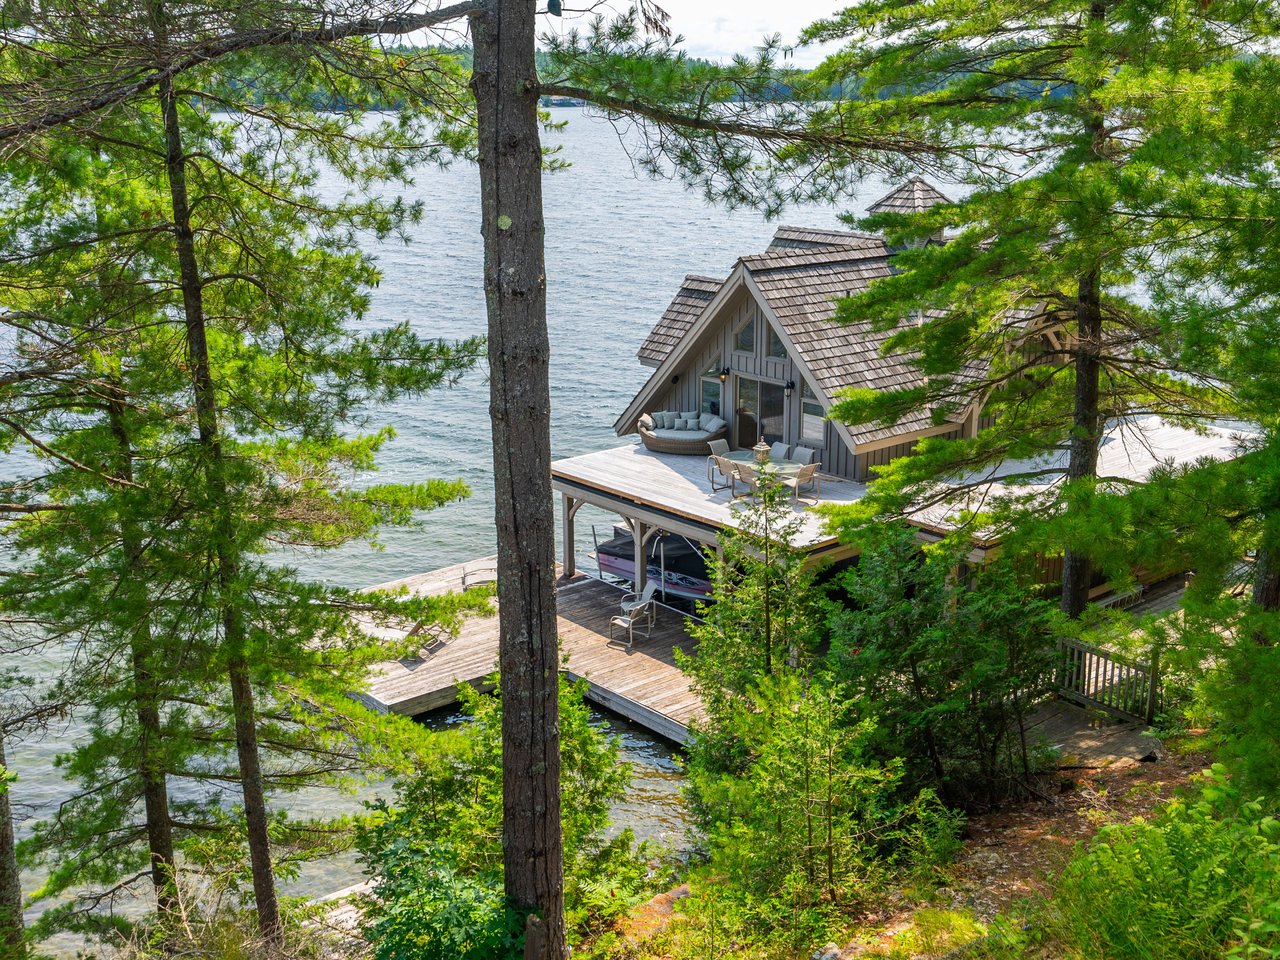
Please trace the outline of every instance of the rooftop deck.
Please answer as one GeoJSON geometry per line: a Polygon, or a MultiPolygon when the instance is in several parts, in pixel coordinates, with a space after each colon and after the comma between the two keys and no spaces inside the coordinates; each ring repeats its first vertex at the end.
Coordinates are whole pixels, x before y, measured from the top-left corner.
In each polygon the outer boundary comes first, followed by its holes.
{"type": "MultiPolygon", "coordinates": [[[[738,526],[737,510],[750,501],[745,498],[732,499],[729,489],[713,491],[707,478],[706,457],[653,453],[637,442],[558,461],[551,464],[553,488],[564,494],[608,509],[615,508],[624,516],[637,517],[654,526],[712,544],[721,528],[738,526]]],[[[808,509],[816,503],[852,503],[865,495],[866,485],[849,480],[821,475],[819,498],[806,496],[792,508],[802,522],[796,546],[812,550],[835,545],[837,539],[823,529],[821,518],[808,509]]]]}
{"type": "MultiPolygon", "coordinates": [[[[695,646],[685,628],[685,614],[659,604],[656,626],[648,639],[637,635],[632,651],[609,641],[609,620],[618,610],[622,589],[589,577],[579,576],[560,582],[556,595],[564,673],[572,679],[586,679],[587,698],[676,743],[687,742],[689,722],[702,716],[703,705],[675,663],[674,651],[695,646]]],[[[483,689],[485,678],[497,669],[499,629],[496,607],[493,616],[469,618],[456,637],[424,650],[420,658],[383,663],[358,698],[380,712],[415,715],[455,703],[460,683],[483,689]]],[[[487,561],[474,561],[382,586],[407,586],[411,592],[428,595],[459,588],[468,570],[486,570],[487,561]]]]}
{"type": "MultiPolygon", "coordinates": [[[[1197,432],[1153,416],[1145,416],[1132,421],[1112,421],[1107,424],[1100,449],[1097,470],[1101,485],[1145,481],[1155,468],[1170,463],[1186,465],[1205,459],[1225,461],[1240,455],[1242,442],[1256,435],[1249,425],[1227,426],[1205,425],[1197,432]]],[[[970,487],[966,495],[955,497],[953,501],[923,508],[911,517],[913,522],[938,530],[955,529],[955,516],[965,510],[980,511],[996,498],[1011,497],[1048,500],[1065,478],[1069,455],[1065,447],[1030,459],[1004,461],[987,470],[967,476],[961,482],[970,487]]],[[[985,533],[975,532],[975,540],[984,539],[985,533]]]]}

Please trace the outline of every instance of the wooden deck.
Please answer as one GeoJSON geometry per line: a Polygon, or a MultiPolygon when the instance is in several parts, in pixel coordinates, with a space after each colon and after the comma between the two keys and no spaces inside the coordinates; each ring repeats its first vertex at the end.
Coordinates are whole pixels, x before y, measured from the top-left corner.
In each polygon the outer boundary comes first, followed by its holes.
{"type": "Polygon", "coordinates": [[[1166,751],[1158,739],[1147,734],[1150,728],[1143,724],[1121,721],[1061,700],[1050,700],[1040,705],[1028,718],[1027,733],[1029,740],[1042,739],[1059,753],[1062,763],[1069,766],[1104,767],[1121,760],[1138,760],[1153,754],[1162,757],[1166,751]]]}
{"type": "MultiPolygon", "coordinates": [[[[580,576],[560,582],[557,595],[560,641],[566,676],[587,681],[587,698],[676,743],[687,742],[689,723],[702,715],[703,705],[674,661],[674,649],[691,649],[694,644],[685,629],[685,614],[659,604],[656,626],[648,639],[637,635],[633,650],[609,641],[609,619],[617,612],[622,589],[593,578],[580,576]]],[[[359,698],[375,710],[412,716],[449,705],[457,701],[457,687],[464,683],[480,688],[497,666],[499,633],[495,604],[495,615],[469,619],[455,638],[431,647],[419,659],[388,662],[379,668],[359,698]]],[[[459,588],[464,572],[459,566],[380,586],[406,586],[414,592],[433,593],[459,588]]]]}
{"type": "MultiPolygon", "coordinates": [[[[719,530],[739,527],[739,511],[747,505],[745,498],[734,499],[728,489],[712,491],[708,478],[706,457],[653,453],[637,442],[557,461],[551,464],[553,490],[608,509],[617,509],[622,516],[636,516],[663,529],[713,543],[719,530]]],[[[806,549],[837,543],[837,537],[826,530],[822,518],[811,509],[817,504],[850,504],[865,496],[866,485],[849,480],[821,475],[819,498],[807,496],[790,506],[800,526],[792,543],[806,549]]]]}

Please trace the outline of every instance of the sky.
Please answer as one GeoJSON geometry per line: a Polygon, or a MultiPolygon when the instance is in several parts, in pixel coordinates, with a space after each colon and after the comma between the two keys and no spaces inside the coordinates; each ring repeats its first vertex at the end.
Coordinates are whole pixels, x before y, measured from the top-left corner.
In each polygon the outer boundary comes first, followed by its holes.
{"type": "MultiPolygon", "coordinates": [[[[737,52],[749,51],[758,46],[766,35],[781,34],[784,44],[793,44],[801,30],[814,21],[852,4],[854,0],[657,0],[658,5],[669,13],[672,32],[685,38],[684,48],[693,56],[716,60],[725,59],[737,52]]],[[[796,50],[793,62],[798,66],[813,66],[820,60],[823,51],[816,49],[796,50]]],[[[565,0],[566,14],[587,5],[580,0],[565,0]]],[[[541,29],[554,29],[554,18],[543,17],[541,29]]],[[[621,0],[614,0],[612,6],[618,10],[629,5],[621,0]]],[[[575,22],[569,15],[563,20],[566,26],[575,22]]]]}

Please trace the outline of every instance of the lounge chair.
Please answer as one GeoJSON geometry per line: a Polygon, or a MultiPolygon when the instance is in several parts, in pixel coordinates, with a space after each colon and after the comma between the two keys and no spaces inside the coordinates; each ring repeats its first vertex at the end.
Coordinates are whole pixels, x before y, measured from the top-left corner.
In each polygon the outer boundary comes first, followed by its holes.
{"type": "Polygon", "coordinates": [[[811,448],[802,446],[796,446],[792,453],[791,457],[792,461],[799,464],[806,465],[814,462],[817,451],[811,448]]]}
{"type": "Polygon", "coordinates": [[[820,493],[820,482],[817,472],[818,464],[811,463],[805,466],[792,477],[784,477],[781,483],[792,489],[793,497],[798,501],[800,497],[801,489],[807,486],[812,487],[816,499],[820,493]]]}
{"type": "Polygon", "coordinates": [[[780,442],[775,442],[771,445],[770,452],[770,456],[773,461],[784,461],[788,459],[788,454],[791,448],[786,443],[780,442]]]}
{"type": "Polygon", "coordinates": [[[709,482],[713,492],[724,489],[732,488],[735,474],[735,463],[722,456],[711,456],[709,460],[709,482]],[[717,483],[717,476],[722,482],[717,483]]]}

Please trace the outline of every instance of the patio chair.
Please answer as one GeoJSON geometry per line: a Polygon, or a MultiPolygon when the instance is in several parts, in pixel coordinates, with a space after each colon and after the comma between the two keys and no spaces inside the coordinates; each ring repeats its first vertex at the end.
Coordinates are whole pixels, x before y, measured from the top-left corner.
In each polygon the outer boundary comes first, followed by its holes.
{"type": "Polygon", "coordinates": [[[792,477],[784,477],[781,482],[791,489],[795,500],[799,500],[802,487],[811,486],[816,499],[820,493],[820,482],[817,472],[818,464],[811,463],[805,466],[792,477]]]}
{"type": "Polygon", "coordinates": [[[714,472],[716,467],[715,460],[719,457],[725,457],[729,452],[729,444],[725,439],[707,441],[710,451],[710,455],[707,459],[707,465],[708,481],[712,484],[713,492],[716,488],[714,478],[714,472]]]}
{"type": "Polygon", "coordinates": [[[715,492],[719,490],[731,488],[733,484],[735,464],[723,456],[711,456],[709,460],[709,480],[712,491],[715,492]]]}
{"type": "MultiPolygon", "coordinates": [[[[634,644],[634,639],[637,632],[647,639],[651,634],[654,620],[643,609],[638,609],[629,615],[614,615],[610,621],[610,643],[615,642],[615,631],[621,630],[625,632],[627,649],[631,650],[634,644]]],[[[651,602],[645,607],[653,607],[651,602]]]]}
{"type": "Polygon", "coordinates": [[[775,442],[771,445],[770,452],[770,458],[775,461],[782,461],[787,460],[790,449],[789,445],[783,442],[775,442]]]}
{"type": "Polygon", "coordinates": [[[814,462],[817,451],[811,448],[802,446],[797,446],[792,453],[792,461],[799,464],[806,465],[814,462]]]}
{"type": "Polygon", "coordinates": [[[745,463],[734,463],[734,471],[731,486],[731,495],[735,498],[739,496],[736,491],[736,486],[740,481],[746,488],[746,495],[755,495],[758,484],[758,473],[753,465],[745,463]]]}
{"type": "Polygon", "coordinates": [[[620,603],[620,615],[626,617],[646,607],[651,620],[656,617],[656,609],[654,603],[655,597],[660,585],[657,580],[649,579],[641,593],[629,592],[624,594],[620,603]]]}

